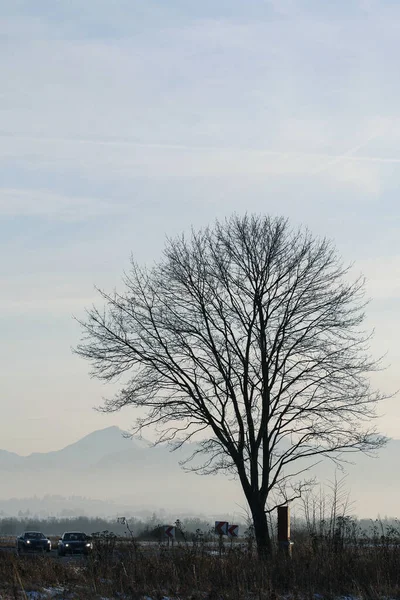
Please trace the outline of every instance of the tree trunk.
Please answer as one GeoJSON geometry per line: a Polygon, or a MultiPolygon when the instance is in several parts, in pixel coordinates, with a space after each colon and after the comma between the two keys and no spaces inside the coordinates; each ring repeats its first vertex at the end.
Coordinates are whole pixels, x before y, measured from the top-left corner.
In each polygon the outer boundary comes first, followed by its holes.
{"type": "Polygon", "coordinates": [[[272,553],[272,547],[269,528],[267,518],[265,511],[265,504],[258,499],[254,499],[250,504],[250,508],[252,515],[254,528],[254,532],[257,546],[258,556],[261,558],[266,558],[272,553]]]}

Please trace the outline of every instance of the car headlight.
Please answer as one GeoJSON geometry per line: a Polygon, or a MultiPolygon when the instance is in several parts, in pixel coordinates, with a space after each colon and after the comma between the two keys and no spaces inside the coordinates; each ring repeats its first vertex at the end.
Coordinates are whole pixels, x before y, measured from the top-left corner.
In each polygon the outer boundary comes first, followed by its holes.
{"type": "Polygon", "coordinates": [[[70,547],[69,546],[68,542],[67,544],[65,544],[66,547],[70,547]]]}
{"type": "Polygon", "coordinates": [[[91,546],[91,543],[87,543],[86,546],[88,548],[92,547],[91,546]]]}
{"type": "Polygon", "coordinates": [[[30,540],[27,540],[26,543],[29,544],[30,544],[30,540]]]}

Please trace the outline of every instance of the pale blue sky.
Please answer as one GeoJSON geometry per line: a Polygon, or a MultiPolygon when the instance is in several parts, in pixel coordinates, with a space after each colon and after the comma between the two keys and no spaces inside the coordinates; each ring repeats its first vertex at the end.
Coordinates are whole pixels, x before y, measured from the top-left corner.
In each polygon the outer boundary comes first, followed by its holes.
{"type": "MultiPolygon", "coordinates": [[[[61,447],[94,429],[114,424],[127,428],[134,417],[130,411],[107,417],[91,410],[108,391],[87,376],[88,365],[72,355],[69,348],[78,342],[79,330],[71,318],[95,299],[93,284],[108,289],[118,284],[131,252],[142,263],[158,259],[166,236],[205,224],[236,211],[268,212],[290,217],[294,224],[306,224],[317,234],[334,238],[342,255],[368,277],[368,293],[373,297],[368,324],[376,329],[375,353],[388,352],[389,370],[375,379],[385,389],[399,389],[400,225],[400,79],[397,72],[400,49],[400,4],[394,1],[348,0],[333,3],[301,0],[168,0],[61,0],[0,0],[0,188],[1,304],[0,447],[24,453],[61,447]]],[[[397,399],[383,405],[382,430],[400,438],[400,410],[397,399]]]]}

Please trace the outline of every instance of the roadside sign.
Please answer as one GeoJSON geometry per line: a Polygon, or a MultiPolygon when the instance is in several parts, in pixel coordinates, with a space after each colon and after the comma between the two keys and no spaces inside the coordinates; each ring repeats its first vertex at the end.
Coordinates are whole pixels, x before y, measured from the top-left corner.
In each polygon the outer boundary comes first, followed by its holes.
{"type": "Polygon", "coordinates": [[[228,529],[228,536],[232,538],[237,537],[238,537],[239,529],[239,525],[229,524],[228,529]]]}
{"type": "Polygon", "coordinates": [[[221,535],[219,536],[226,535],[227,535],[228,531],[228,522],[222,521],[216,521],[215,524],[215,530],[216,534],[221,535]]]}
{"type": "Polygon", "coordinates": [[[164,527],[164,536],[169,539],[174,539],[175,537],[175,528],[176,527],[167,525],[165,526],[164,527]]]}

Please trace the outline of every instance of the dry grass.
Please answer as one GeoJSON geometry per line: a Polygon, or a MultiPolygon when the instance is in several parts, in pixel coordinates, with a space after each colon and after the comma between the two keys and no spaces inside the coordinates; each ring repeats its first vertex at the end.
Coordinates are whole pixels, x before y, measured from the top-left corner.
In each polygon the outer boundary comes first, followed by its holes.
{"type": "Polygon", "coordinates": [[[15,599],[26,598],[26,591],[40,590],[47,587],[59,587],[65,589],[65,596],[72,589],[80,586],[86,586],[86,577],[83,569],[78,569],[72,565],[62,563],[45,555],[28,555],[20,557],[15,554],[7,552],[0,552],[0,599],[15,599]]]}
{"type": "Polygon", "coordinates": [[[255,556],[235,550],[221,556],[208,554],[200,548],[195,549],[183,546],[168,549],[161,547],[143,549],[136,544],[118,546],[109,541],[99,542],[94,553],[89,559],[62,561],[53,556],[27,556],[19,557],[10,553],[0,553],[0,581],[3,585],[3,598],[24,598],[24,591],[58,586],[64,590],[58,597],[71,597],[88,600],[98,598],[114,598],[137,599],[147,595],[155,600],[167,596],[184,600],[262,600],[275,599],[291,593],[291,598],[312,598],[316,592],[328,599],[352,594],[361,598],[374,600],[385,597],[400,598],[400,547],[396,545],[344,547],[339,552],[327,546],[316,548],[306,543],[296,546],[291,560],[277,553],[265,562],[259,561],[255,556]]]}

